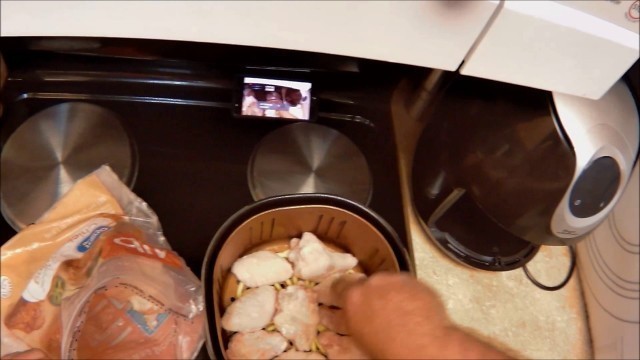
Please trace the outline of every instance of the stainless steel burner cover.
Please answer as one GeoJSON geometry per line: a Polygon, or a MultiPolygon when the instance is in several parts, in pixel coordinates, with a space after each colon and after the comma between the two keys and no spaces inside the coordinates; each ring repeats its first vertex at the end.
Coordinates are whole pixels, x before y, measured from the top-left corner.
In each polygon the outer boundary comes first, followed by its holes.
{"type": "Polygon", "coordinates": [[[103,164],[108,164],[121,179],[130,186],[134,184],[137,167],[137,159],[135,148],[116,114],[100,106],[79,102],[69,102],[50,107],[30,117],[10,136],[0,155],[1,176],[0,195],[1,212],[9,224],[17,230],[21,229],[34,222],[46,211],[79,179],[95,170],[103,164]]]}
{"type": "Polygon", "coordinates": [[[310,123],[295,123],[280,128],[266,135],[257,145],[249,163],[248,172],[248,180],[251,193],[255,201],[271,196],[298,193],[327,193],[337,195],[365,205],[369,203],[372,192],[371,174],[364,155],[351,140],[341,133],[326,126],[310,123]]]}

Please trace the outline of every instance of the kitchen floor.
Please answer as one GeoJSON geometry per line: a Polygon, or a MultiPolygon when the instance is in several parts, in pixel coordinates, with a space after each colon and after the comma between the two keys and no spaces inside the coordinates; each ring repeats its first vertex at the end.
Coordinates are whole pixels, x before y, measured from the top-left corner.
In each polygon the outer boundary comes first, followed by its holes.
{"type": "MultiPolygon", "coordinates": [[[[569,282],[563,289],[553,292],[543,291],[531,283],[521,269],[505,272],[490,272],[467,267],[446,256],[429,237],[411,206],[411,173],[412,155],[422,127],[415,115],[427,102],[436,77],[426,80],[421,94],[415,96],[408,83],[402,83],[395,92],[392,102],[392,110],[399,153],[399,161],[405,216],[408,222],[407,230],[414,257],[418,278],[435,289],[440,294],[453,321],[489,342],[520,358],[551,359],[580,359],[593,357],[587,319],[579,276],[577,269],[569,282]],[[409,103],[405,99],[417,99],[409,103]]],[[[551,285],[561,282],[567,273],[570,261],[568,249],[561,247],[542,247],[528,266],[531,272],[542,283],[551,285]]]]}

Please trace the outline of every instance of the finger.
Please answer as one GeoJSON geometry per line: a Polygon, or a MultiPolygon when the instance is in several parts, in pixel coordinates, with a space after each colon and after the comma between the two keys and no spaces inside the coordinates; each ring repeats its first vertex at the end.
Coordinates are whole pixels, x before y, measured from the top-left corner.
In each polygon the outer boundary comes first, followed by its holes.
{"type": "Polygon", "coordinates": [[[409,273],[403,272],[390,272],[384,271],[386,272],[377,272],[372,275],[369,282],[373,285],[387,285],[391,283],[399,283],[412,282],[416,280],[409,273]]]}
{"type": "Polygon", "coordinates": [[[349,274],[345,274],[341,276],[332,283],[331,287],[331,291],[335,296],[338,307],[344,307],[345,302],[347,294],[349,291],[358,286],[363,284],[366,280],[366,276],[364,274],[356,273],[349,274]]]}

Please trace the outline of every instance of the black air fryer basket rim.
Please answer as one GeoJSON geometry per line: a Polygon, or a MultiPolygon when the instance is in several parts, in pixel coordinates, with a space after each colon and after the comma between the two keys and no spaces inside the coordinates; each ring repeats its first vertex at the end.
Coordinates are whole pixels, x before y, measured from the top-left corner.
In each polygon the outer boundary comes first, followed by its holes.
{"type": "Polygon", "coordinates": [[[383,218],[368,208],[352,201],[335,195],[313,193],[315,194],[295,194],[270,197],[243,207],[230,217],[218,230],[214,236],[206,252],[202,269],[201,278],[204,289],[206,321],[206,345],[209,356],[213,359],[224,359],[223,350],[219,345],[219,341],[213,341],[212,336],[217,332],[215,320],[213,297],[213,268],[215,264],[215,258],[214,254],[218,254],[225,242],[235,230],[247,220],[261,213],[279,208],[301,206],[311,206],[315,205],[336,207],[350,212],[360,217],[376,228],[388,242],[397,260],[401,271],[407,271],[415,275],[414,269],[407,251],[402,245],[396,232],[383,218]]]}

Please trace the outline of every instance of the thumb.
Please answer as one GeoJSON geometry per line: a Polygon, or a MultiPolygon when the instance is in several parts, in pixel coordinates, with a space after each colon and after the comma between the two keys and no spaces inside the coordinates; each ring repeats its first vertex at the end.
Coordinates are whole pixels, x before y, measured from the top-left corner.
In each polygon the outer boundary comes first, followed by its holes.
{"type": "Polygon", "coordinates": [[[359,273],[349,273],[341,276],[334,281],[331,286],[331,291],[335,296],[336,302],[339,307],[343,308],[346,303],[347,296],[349,292],[353,289],[362,285],[366,280],[366,275],[359,273]]]}

